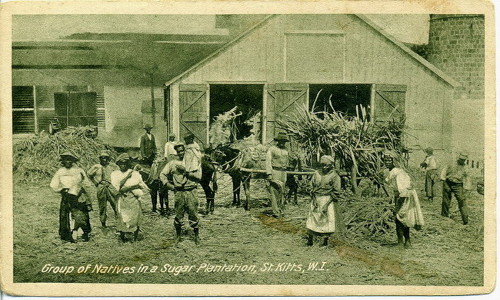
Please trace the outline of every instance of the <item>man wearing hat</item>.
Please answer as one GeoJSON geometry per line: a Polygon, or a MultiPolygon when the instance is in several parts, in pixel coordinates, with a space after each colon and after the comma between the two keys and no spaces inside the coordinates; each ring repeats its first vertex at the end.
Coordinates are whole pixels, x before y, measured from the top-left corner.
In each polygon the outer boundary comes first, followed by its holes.
{"type": "Polygon", "coordinates": [[[160,174],[160,178],[163,184],[169,189],[174,190],[175,196],[175,211],[174,226],[176,234],[176,241],[177,243],[181,241],[181,235],[184,216],[187,212],[190,226],[193,228],[196,244],[200,243],[199,234],[198,199],[196,189],[201,177],[201,168],[194,171],[188,171],[184,164],[185,152],[185,145],[179,144],[175,146],[175,148],[178,154],[178,158],[169,162],[161,172],[160,174]]]}
{"type": "Polygon", "coordinates": [[[94,184],[97,188],[97,197],[99,209],[99,214],[101,223],[103,227],[106,227],[107,215],[107,203],[109,202],[116,217],[116,205],[115,200],[110,189],[111,181],[110,177],[112,172],[119,169],[115,163],[111,162],[110,152],[105,150],[100,152],[99,159],[100,163],[94,165],[89,169],[87,173],[90,179],[94,184]]]}
{"type": "Polygon", "coordinates": [[[154,135],[151,133],[151,129],[153,128],[150,124],[146,124],[143,129],[147,132],[141,137],[140,144],[140,153],[143,160],[146,165],[151,166],[155,158],[157,151],[154,135]]]}
{"type": "Polygon", "coordinates": [[[468,158],[468,152],[461,152],[454,166],[447,166],[442,169],[440,178],[443,182],[443,189],[442,208],[441,215],[445,217],[450,217],[450,206],[452,194],[454,195],[457,200],[462,219],[464,225],[468,224],[468,209],[463,189],[468,180],[470,180],[470,171],[465,163],[468,158]]]}
{"type": "Polygon", "coordinates": [[[425,189],[426,195],[429,201],[432,202],[434,197],[434,186],[438,179],[437,163],[435,158],[433,154],[433,148],[429,147],[424,150],[426,154],[425,160],[419,165],[423,168],[425,172],[425,189]]]}
{"type": "Polygon", "coordinates": [[[79,159],[68,150],[60,155],[61,164],[64,166],[57,171],[50,182],[50,186],[53,191],[61,194],[61,200],[59,214],[59,234],[62,241],[75,242],[72,234],[81,228],[83,231],[83,240],[88,242],[91,229],[89,216],[90,198],[87,192],[90,186],[90,184],[84,170],[74,165],[79,159]],[[74,228],[70,228],[70,212],[71,217],[74,221],[74,228]],[[86,197],[80,197],[85,194],[86,197]]]}
{"type": "Polygon", "coordinates": [[[275,217],[280,217],[283,215],[284,201],[284,194],[287,174],[286,172],[289,162],[289,155],[285,145],[288,139],[285,133],[281,132],[273,139],[276,141],[276,145],[271,146],[266,153],[266,172],[269,177],[269,184],[268,189],[270,194],[272,210],[275,217]]]}

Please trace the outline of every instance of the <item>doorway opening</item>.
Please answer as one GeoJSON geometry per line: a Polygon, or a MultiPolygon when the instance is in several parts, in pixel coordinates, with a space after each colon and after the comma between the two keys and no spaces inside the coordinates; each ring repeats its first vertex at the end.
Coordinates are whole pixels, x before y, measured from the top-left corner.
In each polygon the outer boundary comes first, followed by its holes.
{"type": "Polygon", "coordinates": [[[311,84],[309,87],[309,109],[318,112],[333,112],[333,110],[340,112],[345,116],[352,117],[356,116],[356,106],[362,106],[366,108],[369,113],[368,107],[370,106],[371,92],[371,84],[311,84]]]}
{"type": "Polygon", "coordinates": [[[260,140],[262,119],[263,100],[264,84],[214,84],[210,86],[210,125],[216,116],[227,112],[237,106],[237,112],[241,114],[234,119],[231,139],[233,140],[246,138],[252,134],[252,128],[255,135],[256,133],[256,139],[260,140]],[[255,124],[260,127],[255,129],[255,124]]]}

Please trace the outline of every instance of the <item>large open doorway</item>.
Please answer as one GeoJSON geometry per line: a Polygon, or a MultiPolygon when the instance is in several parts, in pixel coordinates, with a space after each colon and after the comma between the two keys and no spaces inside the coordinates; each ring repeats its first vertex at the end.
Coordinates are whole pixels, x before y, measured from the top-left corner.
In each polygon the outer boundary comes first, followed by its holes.
{"type": "MultiPolygon", "coordinates": [[[[227,112],[237,106],[241,115],[234,120],[234,135],[230,138],[235,139],[242,139],[251,135],[252,134],[251,130],[254,126],[250,120],[254,118],[258,118],[258,126],[260,127],[262,123],[261,120],[263,104],[263,98],[264,84],[210,84],[210,122],[212,122],[216,116],[227,112]]],[[[261,128],[256,128],[259,136],[262,131],[261,128]]],[[[255,137],[260,140],[260,136],[255,137]]]]}
{"type": "Polygon", "coordinates": [[[371,91],[371,84],[311,84],[309,87],[309,108],[317,112],[331,112],[334,110],[342,113],[347,116],[356,116],[356,106],[362,106],[366,108],[370,107],[371,91]]]}

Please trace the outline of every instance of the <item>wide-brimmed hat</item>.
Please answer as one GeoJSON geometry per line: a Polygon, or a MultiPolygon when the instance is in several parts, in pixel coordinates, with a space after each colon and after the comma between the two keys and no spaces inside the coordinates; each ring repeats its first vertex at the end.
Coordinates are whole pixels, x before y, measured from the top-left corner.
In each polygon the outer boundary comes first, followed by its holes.
{"type": "Polygon", "coordinates": [[[151,129],[154,127],[152,125],[148,123],[148,125],[147,123],[144,127],[144,129],[151,129]]]}
{"type": "Polygon", "coordinates": [[[466,152],[460,152],[458,159],[460,159],[467,160],[468,158],[468,153],[466,152]]]}
{"type": "Polygon", "coordinates": [[[284,132],[280,132],[274,139],[274,140],[279,141],[289,141],[288,137],[287,136],[284,132]]]}
{"type": "Polygon", "coordinates": [[[78,159],[78,157],[69,151],[66,151],[61,154],[60,155],[61,158],[66,157],[73,159],[75,161],[79,160],[78,159]]]}
{"type": "Polygon", "coordinates": [[[123,153],[119,155],[116,160],[116,163],[124,162],[128,162],[130,161],[130,157],[129,154],[125,153],[123,153]]]}
{"type": "Polygon", "coordinates": [[[104,150],[100,152],[99,157],[108,157],[109,159],[110,155],[109,151],[105,150],[104,150]]]}

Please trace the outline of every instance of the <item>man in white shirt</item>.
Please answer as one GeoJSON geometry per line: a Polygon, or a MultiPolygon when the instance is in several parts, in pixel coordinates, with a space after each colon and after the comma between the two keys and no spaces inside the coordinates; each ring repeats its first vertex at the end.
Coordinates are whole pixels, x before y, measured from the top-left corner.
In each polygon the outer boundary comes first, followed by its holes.
{"type": "Polygon", "coordinates": [[[429,201],[432,202],[434,197],[434,187],[435,183],[439,180],[437,162],[433,154],[433,149],[429,147],[424,150],[426,154],[426,158],[420,165],[425,171],[425,189],[426,195],[429,201]]]}
{"type": "Polygon", "coordinates": [[[177,153],[174,147],[177,143],[175,134],[171,133],[169,136],[168,141],[165,145],[164,157],[168,160],[166,161],[170,161],[176,158],[177,157],[177,153]]]}

